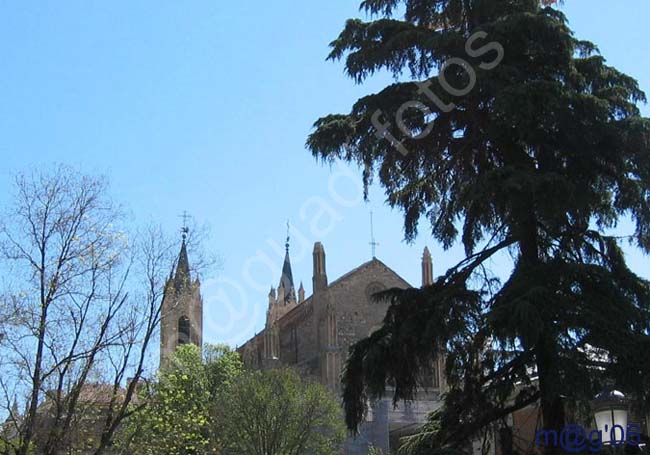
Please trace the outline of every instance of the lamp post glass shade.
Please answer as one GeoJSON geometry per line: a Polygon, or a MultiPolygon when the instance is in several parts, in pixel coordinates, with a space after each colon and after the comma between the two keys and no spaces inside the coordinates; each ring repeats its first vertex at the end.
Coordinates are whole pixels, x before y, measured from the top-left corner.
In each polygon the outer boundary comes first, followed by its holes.
{"type": "Polygon", "coordinates": [[[602,434],[602,443],[607,444],[619,444],[624,442],[625,432],[627,430],[628,412],[628,406],[624,394],[619,391],[606,389],[597,395],[592,403],[593,410],[597,428],[602,434]]]}

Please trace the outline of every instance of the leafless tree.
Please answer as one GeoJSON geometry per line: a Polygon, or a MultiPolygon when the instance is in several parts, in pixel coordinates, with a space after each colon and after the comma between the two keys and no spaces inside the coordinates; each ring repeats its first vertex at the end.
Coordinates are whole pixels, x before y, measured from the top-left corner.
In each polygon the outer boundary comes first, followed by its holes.
{"type": "Polygon", "coordinates": [[[137,237],[128,236],[117,227],[124,222],[121,211],[109,198],[106,179],[82,175],[66,167],[58,167],[52,172],[35,172],[17,177],[14,203],[0,224],[0,257],[3,271],[8,272],[0,296],[0,400],[9,416],[0,437],[8,454],[27,455],[38,440],[39,451],[48,455],[62,454],[84,412],[101,408],[95,430],[101,436],[91,449],[97,455],[105,453],[121,423],[131,413],[138,386],[150,371],[149,353],[160,321],[160,306],[166,278],[173,265],[173,245],[158,228],[147,229],[137,237]]]}

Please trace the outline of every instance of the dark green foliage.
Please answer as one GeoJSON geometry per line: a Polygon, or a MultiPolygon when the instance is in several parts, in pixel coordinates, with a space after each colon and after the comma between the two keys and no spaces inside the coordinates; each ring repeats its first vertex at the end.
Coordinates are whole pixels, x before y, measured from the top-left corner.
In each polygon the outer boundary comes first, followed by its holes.
{"type": "MultiPolygon", "coordinates": [[[[646,99],[635,80],[607,65],[593,44],[575,38],[561,12],[537,0],[366,0],[361,7],[376,17],[371,21],[350,20],[332,46],[331,59],[345,58],[347,74],[360,83],[380,69],[393,73],[397,82],[356,102],[349,114],[319,118],[307,144],[318,159],[354,161],[363,168],[366,187],[376,177],[385,189],[388,203],[404,211],[406,239],[413,240],[422,217],[429,221],[433,236],[447,247],[461,240],[468,258],[427,289],[383,293],[392,302],[383,328],[352,348],[343,381],[348,427],[355,429],[364,415],[366,399],[382,396],[387,380],[395,384],[395,400],[412,398],[419,377],[436,347],[445,350],[449,390],[444,411],[435,417],[435,429],[417,443],[455,449],[480,430],[500,422],[504,415],[539,398],[547,429],[563,425],[562,396],[575,400],[589,400],[605,383],[613,383],[650,406],[650,285],[627,268],[618,240],[608,234],[622,218],[632,219],[636,229],[629,239],[644,252],[650,252],[650,121],[640,116],[637,103],[646,99]],[[476,73],[475,86],[462,96],[450,95],[436,73],[449,58],[462,58],[476,73]],[[493,279],[487,269],[489,259],[508,251],[515,255],[515,266],[504,284],[493,279]],[[413,108],[402,110],[410,135],[395,126],[400,107],[414,100],[429,106],[431,114],[413,108]],[[404,148],[400,151],[377,131],[376,122],[389,123],[388,131],[404,148]],[[440,109],[414,81],[429,82],[429,88],[448,109],[440,109]],[[499,43],[504,53],[495,48],[475,52],[490,43],[499,43]]],[[[450,64],[443,73],[451,87],[462,88],[473,85],[466,66],[450,64]]]]}

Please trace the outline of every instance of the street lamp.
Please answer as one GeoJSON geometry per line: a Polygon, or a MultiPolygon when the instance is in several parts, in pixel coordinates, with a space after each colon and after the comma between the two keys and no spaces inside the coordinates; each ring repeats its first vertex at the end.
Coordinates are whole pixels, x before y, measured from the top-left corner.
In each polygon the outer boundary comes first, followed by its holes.
{"type": "Polygon", "coordinates": [[[592,403],[592,407],[596,423],[597,429],[602,432],[602,444],[610,444],[613,442],[617,445],[623,443],[627,429],[628,415],[628,402],[622,392],[608,388],[606,388],[596,396],[592,403]]]}

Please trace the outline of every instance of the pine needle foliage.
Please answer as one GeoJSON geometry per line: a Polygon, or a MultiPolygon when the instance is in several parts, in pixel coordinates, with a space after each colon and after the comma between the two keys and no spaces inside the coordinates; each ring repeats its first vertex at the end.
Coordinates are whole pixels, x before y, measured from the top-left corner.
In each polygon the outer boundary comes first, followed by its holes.
{"type": "Polygon", "coordinates": [[[510,412],[539,401],[546,429],[559,429],[565,423],[563,400],[589,400],[605,385],[615,385],[635,397],[646,409],[650,408],[650,284],[627,267],[620,240],[610,234],[622,219],[631,220],[634,229],[628,240],[646,254],[650,252],[650,120],[641,116],[637,105],[646,98],[635,79],[608,65],[594,44],[575,37],[563,13],[550,2],[529,0],[367,0],[360,4],[371,20],[351,19],[331,46],[330,60],[344,59],[346,73],[359,84],[380,70],[392,73],[396,83],[356,101],[349,114],[332,114],[317,120],[306,144],[317,159],[358,163],[366,189],[376,178],[385,190],[388,204],[403,211],[406,240],[414,240],[422,221],[427,220],[433,237],[447,247],[461,242],[467,258],[426,289],[390,290],[378,296],[391,302],[383,327],[352,347],[343,378],[344,401],[348,428],[356,430],[364,416],[367,401],[383,396],[387,382],[394,385],[394,400],[413,399],[419,379],[437,348],[445,353],[448,390],[443,408],[408,446],[412,454],[433,448],[453,452],[481,431],[502,421],[510,412]],[[515,255],[514,268],[502,283],[488,273],[489,260],[505,252],[515,255]],[[439,77],[442,67],[447,83],[455,88],[474,87],[461,95],[449,93],[439,77]],[[453,109],[439,109],[422,88],[422,82],[445,105],[453,109]],[[388,126],[394,141],[377,132],[377,120],[388,126]],[[411,101],[428,107],[430,112],[403,106],[411,101]],[[467,64],[444,65],[451,59],[463,59],[467,64]],[[494,42],[498,47],[467,53],[494,42]],[[408,130],[395,126],[400,115],[408,130]],[[476,73],[474,83],[467,66],[476,73]]]}

